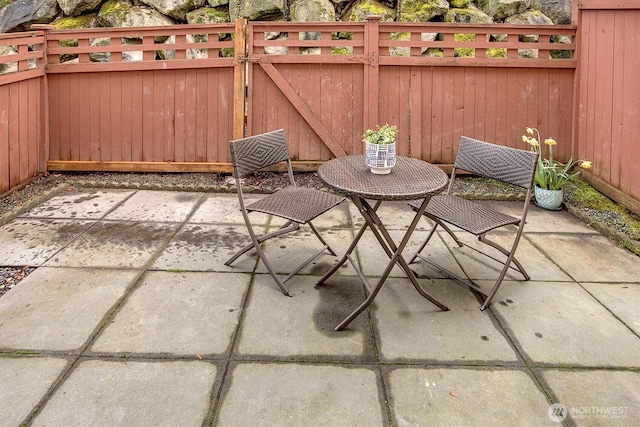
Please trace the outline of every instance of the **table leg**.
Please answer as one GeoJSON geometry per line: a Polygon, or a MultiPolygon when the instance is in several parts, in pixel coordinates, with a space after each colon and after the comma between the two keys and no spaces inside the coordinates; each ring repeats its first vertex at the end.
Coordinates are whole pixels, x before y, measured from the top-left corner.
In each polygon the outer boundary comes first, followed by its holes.
{"type": "MultiPolygon", "coordinates": [[[[359,241],[364,233],[367,227],[370,227],[369,223],[365,220],[365,224],[361,228],[354,238],[344,255],[333,268],[324,275],[316,284],[317,286],[321,285],[329,278],[348,260],[349,260],[352,265],[361,279],[361,281],[364,277],[360,270],[350,256],[359,241]]],[[[377,210],[381,203],[381,201],[377,201],[374,207],[369,209],[377,210]]]]}
{"type": "Polygon", "coordinates": [[[444,311],[448,311],[448,307],[440,303],[421,287],[406,261],[402,256],[403,251],[426,208],[428,200],[424,200],[410,225],[398,246],[396,246],[392,238],[376,212],[380,202],[377,203],[373,209],[366,200],[358,199],[354,198],[353,201],[359,209],[365,219],[366,224],[358,235],[358,241],[364,229],[368,225],[371,229],[390,259],[386,267],[376,285],[370,292],[365,301],[335,328],[336,331],[344,329],[347,325],[369,306],[374,299],[389,275],[393,267],[396,263],[403,269],[417,291],[424,297],[444,311]]]}
{"type": "MultiPolygon", "coordinates": [[[[377,226],[375,227],[370,226],[375,236],[385,251],[388,257],[391,258],[398,249],[395,244],[392,238],[377,215],[376,211],[379,204],[372,210],[370,206],[366,200],[363,201],[361,201],[362,205],[361,213],[371,224],[375,224],[377,226]]],[[[410,234],[405,234],[406,239],[402,247],[401,252],[402,252],[412,233],[420,219],[421,214],[414,216],[415,225],[412,221],[412,226],[406,231],[410,234]]],[[[401,267],[410,278],[417,275],[410,268],[407,262],[398,262],[398,266],[401,267]]],[[[400,258],[404,261],[403,257],[400,258]]],[[[424,295],[420,290],[419,292],[424,295]]],[[[426,204],[424,206],[426,209],[426,204]]]]}
{"type": "Polygon", "coordinates": [[[413,220],[406,232],[400,244],[396,247],[390,235],[378,217],[378,223],[380,224],[381,232],[392,250],[394,250],[394,255],[398,264],[404,271],[416,290],[425,298],[444,311],[449,311],[448,307],[439,302],[420,286],[415,275],[402,255],[402,253],[412,234],[420,220],[425,210],[428,203],[428,199],[424,199],[413,220]]]}

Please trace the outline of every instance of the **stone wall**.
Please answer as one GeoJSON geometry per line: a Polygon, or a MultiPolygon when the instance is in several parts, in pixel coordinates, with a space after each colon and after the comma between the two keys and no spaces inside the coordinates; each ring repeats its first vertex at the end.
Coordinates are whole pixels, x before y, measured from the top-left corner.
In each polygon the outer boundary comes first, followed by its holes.
{"type": "Polygon", "coordinates": [[[514,23],[537,24],[568,24],[571,20],[571,0],[355,0],[0,0],[0,33],[29,30],[32,23],[51,23],[59,29],[106,27],[161,26],[167,25],[233,22],[238,16],[254,20],[291,21],[363,21],[368,14],[382,15],[384,21],[417,22],[514,23]]]}

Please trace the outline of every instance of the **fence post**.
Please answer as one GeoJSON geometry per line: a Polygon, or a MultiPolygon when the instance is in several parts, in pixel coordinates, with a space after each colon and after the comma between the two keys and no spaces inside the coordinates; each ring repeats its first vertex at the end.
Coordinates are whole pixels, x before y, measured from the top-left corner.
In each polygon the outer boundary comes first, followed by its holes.
{"type": "Polygon", "coordinates": [[[379,44],[379,25],[381,17],[376,15],[369,15],[365,25],[364,46],[365,54],[368,59],[364,68],[364,87],[363,114],[365,130],[370,128],[374,128],[378,124],[379,96],[379,64],[378,60],[379,44]]]}
{"type": "Polygon", "coordinates": [[[53,25],[47,24],[33,24],[30,29],[37,30],[42,30],[44,37],[44,41],[42,46],[43,52],[43,58],[36,66],[44,68],[44,74],[42,78],[40,105],[41,116],[40,127],[42,133],[38,138],[42,145],[40,150],[39,163],[38,167],[39,171],[46,173],[48,170],[47,164],[49,159],[50,141],[50,131],[49,94],[47,68],[48,68],[48,30],[54,30],[57,28],[53,25]]]}
{"type": "Polygon", "coordinates": [[[233,110],[233,124],[232,133],[233,139],[238,139],[244,137],[245,127],[246,82],[246,75],[247,65],[244,59],[247,55],[246,50],[246,41],[247,19],[235,19],[234,69],[233,110]]]}

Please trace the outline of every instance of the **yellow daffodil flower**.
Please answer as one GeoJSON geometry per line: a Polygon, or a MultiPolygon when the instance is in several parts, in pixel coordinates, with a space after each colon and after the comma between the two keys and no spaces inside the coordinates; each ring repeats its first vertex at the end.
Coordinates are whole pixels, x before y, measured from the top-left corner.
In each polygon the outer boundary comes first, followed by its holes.
{"type": "Polygon", "coordinates": [[[567,163],[563,163],[555,159],[553,155],[553,148],[558,143],[552,138],[548,138],[544,140],[544,144],[548,146],[547,152],[548,158],[543,157],[543,150],[539,141],[541,141],[540,134],[537,128],[526,127],[526,135],[522,135],[522,141],[532,146],[531,150],[535,151],[538,155],[538,163],[534,177],[536,185],[544,189],[551,190],[557,190],[562,189],[564,184],[579,174],[581,171],[572,171],[572,168],[577,165],[584,169],[590,169],[592,165],[590,161],[584,160],[573,161],[571,157],[567,163]]]}

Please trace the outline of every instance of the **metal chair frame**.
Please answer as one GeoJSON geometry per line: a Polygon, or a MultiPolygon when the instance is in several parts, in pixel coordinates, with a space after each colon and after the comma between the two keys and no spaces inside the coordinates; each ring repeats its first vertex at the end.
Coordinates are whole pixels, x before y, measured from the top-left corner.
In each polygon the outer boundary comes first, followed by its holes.
{"type": "MultiPolygon", "coordinates": [[[[485,310],[490,304],[509,269],[517,271],[527,280],[531,279],[522,265],[514,256],[524,229],[533,189],[537,157],[535,152],[500,146],[462,136],[446,194],[432,197],[423,215],[434,221],[434,226],[415,254],[408,260],[411,265],[418,257],[453,279],[469,287],[478,293],[483,300],[480,310],[485,310]],[[462,278],[425,257],[421,253],[434,234],[438,226],[442,227],[453,239],[459,247],[467,247],[502,264],[503,268],[489,293],[485,293],[470,277],[462,278]],[[497,211],[483,204],[457,196],[453,194],[454,182],[458,170],[464,170],[476,175],[491,178],[526,189],[526,194],[521,215],[517,218],[497,211]],[[506,257],[506,261],[472,247],[461,242],[447,225],[448,223],[476,236],[478,241],[499,251],[506,257]],[[518,228],[510,249],[505,248],[487,238],[486,233],[511,224],[518,228]]],[[[411,207],[416,210],[420,203],[412,202],[411,207]]]]}
{"type": "Polygon", "coordinates": [[[280,129],[258,135],[229,141],[239,204],[251,241],[224,263],[229,266],[242,255],[254,248],[258,256],[263,262],[273,279],[285,295],[292,296],[284,284],[326,250],[332,255],[337,255],[326,242],[311,221],[342,202],[345,198],[320,190],[296,186],[284,131],[280,129]],[[299,230],[302,224],[307,224],[320,241],[323,247],[300,265],[283,280],[278,277],[262,248],[262,243],[272,238],[299,230]],[[244,198],[242,178],[259,170],[285,161],[290,185],[280,190],[268,195],[248,205],[244,198]],[[262,235],[256,233],[249,217],[250,212],[259,212],[283,218],[288,221],[275,231],[262,235]]]}

